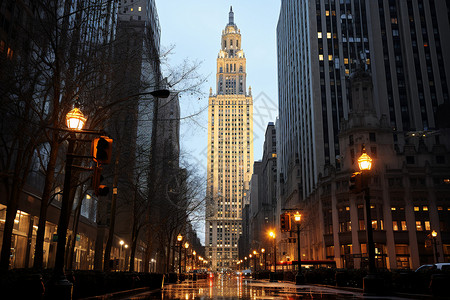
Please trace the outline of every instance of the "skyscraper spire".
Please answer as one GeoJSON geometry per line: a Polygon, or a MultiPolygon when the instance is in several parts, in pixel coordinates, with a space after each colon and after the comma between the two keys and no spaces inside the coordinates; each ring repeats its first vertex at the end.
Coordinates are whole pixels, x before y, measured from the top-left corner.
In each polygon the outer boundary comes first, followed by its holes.
{"type": "Polygon", "coordinates": [[[234,25],[234,14],[232,10],[232,6],[230,6],[229,18],[229,22],[228,25],[234,25]]]}

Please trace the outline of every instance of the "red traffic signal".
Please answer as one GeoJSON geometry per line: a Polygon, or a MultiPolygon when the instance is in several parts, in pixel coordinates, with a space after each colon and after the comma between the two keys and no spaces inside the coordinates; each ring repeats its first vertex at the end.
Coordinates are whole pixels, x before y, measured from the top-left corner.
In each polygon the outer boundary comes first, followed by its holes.
{"type": "Polygon", "coordinates": [[[290,214],[288,213],[284,213],[280,215],[280,225],[281,231],[290,231],[291,229],[291,225],[290,214]]]}
{"type": "Polygon", "coordinates": [[[111,160],[112,150],[112,145],[113,141],[110,137],[103,136],[102,137],[94,139],[91,145],[91,153],[93,157],[94,161],[103,164],[109,164],[111,160]]]}

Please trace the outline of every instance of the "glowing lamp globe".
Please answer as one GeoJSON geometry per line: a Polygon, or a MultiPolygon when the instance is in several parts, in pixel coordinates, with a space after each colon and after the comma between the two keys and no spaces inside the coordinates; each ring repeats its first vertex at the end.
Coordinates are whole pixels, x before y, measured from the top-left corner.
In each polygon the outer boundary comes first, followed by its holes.
{"type": "Polygon", "coordinates": [[[181,234],[180,233],[177,237],[177,241],[180,242],[181,242],[183,238],[181,234]]]}
{"type": "Polygon", "coordinates": [[[372,165],[372,160],[368,154],[364,151],[360,157],[358,159],[358,165],[361,171],[368,171],[371,169],[372,165]]]}
{"type": "Polygon", "coordinates": [[[275,232],[274,231],[270,231],[269,234],[270,237],[275,238],[275,232]]]}
{"type": "Polygon", "coordinates": [[[437,233],[434,229],[431,234],[433,238],[434,236],[434,238],[437,237],[437,233]]]}
{"type": "Polygon", "coordinates": [[[263,249],[262,247],[261,252],[264,253],[265,251],[264,247],[263,249]]]}
{"type": "Polygon", "coordinates": [[[70,111],[66,114],[66,124],[69,129],[74,130],[82,130],[84,126],[87,119],[86,119],[81,111],[76,107],[70,111]]]}
{"type": "Polygon", "coordinates": [[[301,214],[297,211],[294,215],[294,221],[298,223],[299,222],[301,221],[301,214]]]}
{"type": "Polygon", "coordinates": [[[187,241],[184,245],[184,246],[186,249],[189,248],[189,244],[187,241]]]}

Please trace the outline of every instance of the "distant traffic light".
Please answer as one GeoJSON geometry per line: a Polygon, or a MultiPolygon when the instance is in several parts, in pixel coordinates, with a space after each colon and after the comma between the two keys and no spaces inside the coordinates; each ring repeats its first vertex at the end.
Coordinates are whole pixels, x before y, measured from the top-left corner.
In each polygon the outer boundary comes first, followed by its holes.
{"type": "Polygon", "coordinates": [[[95,161],[101,164],[109,164],[111,160],[112,150],[112,146],[113,140],[105,136],[102,136],[102,137],[94,139],[91,146],[91,151],[94,161],[95,161]]]}
{"type": "Polygon", "coordinates": [[[280,215],[280,225],[281,231],[290,231],[291,228],[290,215],[289,213],[284,213],[280,215]]]}
{"type": "Polygon", "coordinates": [[[349,180],[349,191],[353,193],[358,193],[362,191],[362,177],[361,172],[356,172],[352,174],[349,180]]]}

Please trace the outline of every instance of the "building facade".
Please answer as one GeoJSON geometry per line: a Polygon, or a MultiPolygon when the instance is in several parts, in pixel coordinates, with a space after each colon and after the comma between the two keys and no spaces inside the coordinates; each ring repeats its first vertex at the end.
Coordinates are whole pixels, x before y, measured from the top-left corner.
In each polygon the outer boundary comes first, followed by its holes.
{"type": "MultiPolygon", "coordinates": [[[[440,111],[447,111],[449,104],[448,87],[449,83],[450,59],[442,54],[450,50],[450,42],[441,37],[449,35],[448,3],[441,1],[425,1],[419,0],[397,1],[384,0],[374,1],[353,0],[339,1],[287,1],[282,1],[277,31],[279,76],[278,167],[278,209],[293,208],[303,209],[305,214],[305,229],[302,233],[302,255],[310,259],[331,258],[341,267],[362,267],[365,263],[364,227],[361,222],[361,195],[354,197],[348,193],[348,178],[357,168],[355,161],[361,153],[361,147],[364,142],[368,154],[374,158],[373,197],[373,221],[379,266],[394,268],[414,268],[431,260],[428,235],[432,229],[438,231],[439,257],[440,262],[448,257],[448,225],[447,207],[443,193],[447,189],[442,172],[448,172],[450,164],[448,156],[449,146],[448,125],[440,116],[440,111]],[[369,84],[357,76],[350,78],[362,70],[369,72],[369,84]],[[371,100],[371,108],[363,113],[358,111],[369,96],[371,100]],[[361,89],[352,88],[352,82],[361,89]]],[[[294,252],[294,246],[287,245],[283,252],[294,252]]],[[[286,232],[277,241],[283,243],[286,232]]]]}
{"type": "Polygon", "coordinates": [[[250,87],[247,94],[246,79],[246,59],[241,46],[241,36],[240,31],[234,22],[234,13],[230,8],[229,21],[222,33],[221,42],[221,49],[217,58],[216,95],[210,89],[208,116],[209,114],[208,129],[207,179],[207,193],[205,237],[206,254],[214,270],[233,268],[238,257],[238,241],[242,228],[242,200],[244,196],[244,190],[248,188],[251,175],[251,164],[253,160],[253,103],[250,87]]]}
{"type": "MultiPolygon", "coordinates": [[[[77,82],[81,99],[84,100],[83,112],[97,108],[100,104],[98,99],[105,101],[105,95],[115,94],[115,100],[141,92],[156,90],[151,84],[139,85],[160,78],[159,59],[160,28],[154,0],[134,1],[134,5],[125,10],[125,1],[54,1],[50,3],[58,8],[58,13],[71,17],[67,20],[71,24],[81,24],[80,27],[70,26],[69,34],[60,35],[76,43],[60,43],[64,46],[69,45],[78,45],[72,50],[81,57],[89,51],[90,61],[98,60],[100,64],[93,64],[97,69],[85,69],[76,62],[76,74],[81,78],[88,78],[88,84],[77,82]],[[140,55],[137,66],[134,61],[129,67],[139,70],[122,85],[116,85],[106,81],[107,68],[115,68],[126,60],[126,56],[118,57],[114,66],[100,62],[103,54],[110,54],[108,62],[114,61],[113,53],[120,53],[120,41],[118,36],[131,31],[135,34],[128,36],[130,43],[140,45],[139,52],[132,55],[140,55]],[[138,14],[130,15],[126,13],[134,11],[138,14]],[[93,74],[102,73],[98,78],[93,74]]],[[[37,50],[49,51],[46,47],[43,32],[53,33],[60,28],[46,28],[41,32],[40,24],[47,24],[43,20],[50,17],[42,12],[47,10],[32,2],[3,1],[0,7],[1,20],[0,25],[0,46],[1,66],[5,60],[20,67],[21,60],[27,60],[30,46],[37,50]]],[[[90,182],[80,185],[74,200],[68,233],[68,240],[73,246],[74,257],[70,268],[79,269],[93,269],[95,264],[96,240],[100,240],[101,249],[105,249],[108,217],[105,212],[109,209],[92,191],[90,182]],[[104,231],[100,236],[99,229],[104,231]]],[[[30,172],[20,193],[12,237],[10,268],[25,268],[33,266],[42,195],[44,187],[45,173],[36,155],[31,164],[30,172]]],[[[59,211],[61,206],[62,176],[55,176],[55,186],[51,193],[51,200],[48,205],[43,247],[43,268],[53,268],[57,241],[56,237],[59,211]]],[[[119,208],[111,250],[111,265],[113,270],[125,269],[131,253],[132,243],[130,209],[119,208]],[[121,251],[119,240],[123,240],[129,248],[121,251]]],[[[129,138],[133,145],[129,144],[128,153],[122,155],[123,162],[128,154],[128,162],[122,169],[123,176],[133,167],[136,156],[136,136],[140,136],[144,140],[150,141],[152,127],[137,129],[140,125],[136,114],[144,115],[139,104],[129,106],[134,111],[125,122],[118,124],[123,128],[127,127],[129,138]]],[[[2,240],[8,206],[8,197],[2,196],[0,200],[0,240],[2,240]]],[[[140,242],[135,253],[135,271],[143,271],[144,243],[140,242]]],[[[11,181],[5,181],[0,186],[1,194],[6,195],[11,181]]],[[[2,130],[2,135],[17,131],[17,124],[9,121],[12,130],[2,130]]],[[[64,157],[58,157],[56,170],[64,169],[64,157]]],[[[127,181],[123,179],[124,185],[118,189],[118,194],[127,194],[127,181]]],[[[36,103],[46,103],[45,95],[36,93],[36,103]]],[[[116,75],[128,76],[132,72],[123,67],[116,75]]],[[[11,145],[2,145],[2,160],[6,159],[4,148],[11,145]]],[[[51,89],[46,87],[35,87],[35,91],[51,89]]],[[[72,105],[73,98],[61,97],[72,105]]],[[[8,173],[7,166],[2,164],[2,172],[8,173]]],[[[61,48],[61,52],[69,54],[68,48],[61,48]]],[[[151,109],[145,115],[151,120],[151,109]]],[[[1,105],[2,112],[9,107],[1,105]]],[[[174,119],[179,107],[175,106],[174,119]]],[[[3,84],[5,79],[1,76],[2,86],[8,86],[3,84]]],[[[178,135],[178,131],[173,129],[174,135],[178,135]]],[[[88,115],[88,122],[94,119],[88,115]]],[[[117,136],[113,136],[117,146],[117,136]]],[[[178,106],[178,99],[175,95],[176,104],[178,106]]],[[[174,144],[179,142],[176,136],[174,144]]],[[[40,152],[49,145],[44,145],[40,152]]],[[[49,83],[43,79],[44,85],[49,83]]],[[[52,76],[50,70],[48,77],[52,76]]]]}

